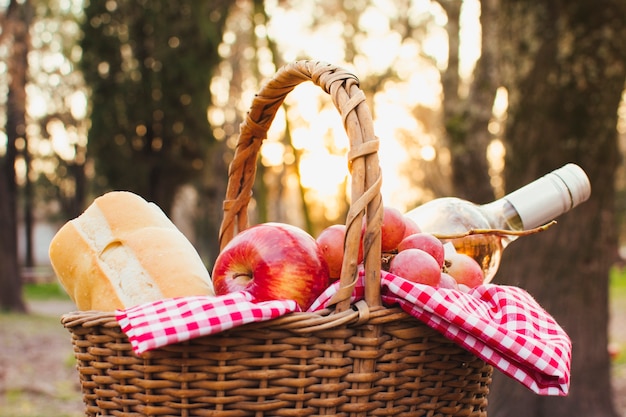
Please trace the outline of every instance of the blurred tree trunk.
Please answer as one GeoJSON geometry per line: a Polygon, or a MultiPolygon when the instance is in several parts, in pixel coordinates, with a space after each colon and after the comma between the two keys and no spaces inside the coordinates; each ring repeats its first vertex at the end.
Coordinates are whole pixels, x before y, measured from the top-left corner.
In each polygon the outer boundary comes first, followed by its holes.
{"type": "Polygon", "coordinates": [[[195,243],[198,251],[201,255],[209,271],[213,270],[213,263],[219,253],[219,240],[218,240],[220,225],[223,217],[223,201],[226,193],[228,165],[225,159],[228,149],[225,141],[216,141],[212,146],[207,158],[207,168],[199,187],[200,192],[199,197],[199,213],[197,225],[197,242],[195,243]]]}
{"type": "Polygon", "coordinates": [[[497,24],[495,17],[497,0],[483,1],[481,13],[481,23],[484,33],[482,40],[482,53],[474,71],[474,79],[470,86],[469,94],[461,95],[461,80],[459,70],[460,20],[462,0],[438,0],[448,16],[447,30],[449,51],[448,66],[442,75],[443,99],[443,118],[452,159],[452,181],[454,188],[454,195],[479,203],[486,203],[495,199],[490,182],[487,155],[487,147],[492,138],[487,127],[492,117],[492,107],[498,85],[497,67],[494,62],[496,54],[495,45],[496,38],[492,36],[497,24]]]}
{"type": "Polygon", "coordinates": [[[24,238],[24,267],[32,268],[35,264],[34,257],[33,238],[34,218],[33,207],[34,203],[33,184],[31,172],[32,155],[30,154],[28,142],[29,142],[26,132],[22,136],[24,139],[24,147],[22,152],[25,168],[23,190],[22,196],[23,200],[23,220],[24,230],[23,234],[24,238]]]}
{"type": "Polygon", "coordinates": [[[544,2],[536,1],[502,0],[500,27],[503,82],[509,93],[509,106],[506,130],[506,155],[505,176],[506,190],[510,191],[568,162],[578,163],[589,175],[592,185],[592,195],[589,201],[559,219],[559,223],[546,233],[521,239],[508,248],[496,281],[525,288],[555,317],[573,340],[573,352],[570,395],[566,397],[544,397],[535,395],[516,382],[499,374],[495,377],[489,404],[489,417],[571,417],[618,416],[611,401],[610,362],[607,350],[608,330],[608,275],[617,247],[614,182],[619,155],[617,144],[617,111],[626,78],[626,1],[585,0],[544,2]]]}
{"type": "Polygon", "coordinates": [[[0,283],[0,310],[26,311],[22,296],[22,285],[19,270],[17,243],[17,190],[15,164],[17,157],[17,150],[16,143],[20,138],[25,142],[26,128],[25,114],[26,108],[26,75],[28,66],[27,59],[30,43],[29,28],[33,12],[29,1],[21,2],[11,1],[6,13],[3,30],[10,34],[10,57],[7,63],[10,80],[7,97],[7,117],[6,126],[7,142],[6,153],[0,157],[0,223],[0,283]]]}

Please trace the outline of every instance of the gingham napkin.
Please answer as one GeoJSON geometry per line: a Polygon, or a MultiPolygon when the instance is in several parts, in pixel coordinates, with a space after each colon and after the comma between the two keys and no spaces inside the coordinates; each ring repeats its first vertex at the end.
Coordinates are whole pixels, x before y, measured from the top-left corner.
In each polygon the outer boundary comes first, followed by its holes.
{"type": "Polygon", "coordinates": [[[275,300],[255,303],[253,297],[248,292],[235,292],[230,294],[218,297],[196,296],[173,298],[168,298],[145,304],[141,304],[124,310],[116,310],[116,317],[121,329],[128,337],[134,351],[138,354],[157,348],[224,331],[244,324],[269,320],[299,310],[297,303],[292,300],[275,300]]]}
{"type": "MultiPolygon", "coordinates": [[[[516,287],[493,285],[478,286],[467,293],[449,289],[439,289],[411,282],[383,271],[381,275],[381,294],[385,306],[398,305],[405,311],[472,353],[540,395],[567,395],[569,388],[571,357],[571,340],[559,325],[526,291],[516,287]]],[[[187,297],[162,300],[115,312],[122,330],[127,334],[135,352],[140,354],[148,350],[206,335],[217,333],[247,323],[269,320],[300,309],[293,300],[279,300],[255,303],[250,293],[238,292],[218,297],[187,297]]],[[[308,311],[316,311],[326,307],[338,288],[338,282],[328,288],[314,303],[308,311]]],[[[353,302],[363,297],[362,270],[352,293],[353,302]]]]}

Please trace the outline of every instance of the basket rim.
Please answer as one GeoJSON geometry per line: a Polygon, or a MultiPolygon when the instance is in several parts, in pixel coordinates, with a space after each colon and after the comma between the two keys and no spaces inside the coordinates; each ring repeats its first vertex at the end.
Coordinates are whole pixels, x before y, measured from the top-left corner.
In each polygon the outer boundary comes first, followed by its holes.
{"type": "MultiPolygon", "coordinates": [[[[331,307],[312,312],[291,312],[279,317],[264,321],[243,324],[232,329],[239,329],[248,327],[261,328],[270,328],[279,327],[284,330],[288,330],[300,334],[307,334],[344,325],[359,325],[367,322],[373,325],[381,325],[398,320],[409,318],[416,319],[398,306],[379,306],[371,307],[363,300],[359,300],[348,309],[340,312],[331,307]]],[[[119,326],[115,311],[83,310],[75,310],[62,315],[60,321],[65,328],[70,329],[77,327],[95,327],[100,326],[111,328],[119,326]]]]}

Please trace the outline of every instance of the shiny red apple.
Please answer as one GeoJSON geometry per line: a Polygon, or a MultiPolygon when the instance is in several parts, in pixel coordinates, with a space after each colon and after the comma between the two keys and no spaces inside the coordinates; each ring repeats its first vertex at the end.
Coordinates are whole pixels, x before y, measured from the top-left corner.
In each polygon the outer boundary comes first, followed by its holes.
{"type": "Polygon", "coordinates": [[[406,238],[407,236],[421,232],[421,230],[418,224],[412,219],[405,215],[404,216],[405,230],[403,238],[406,238]]]}
{"type": "Polygon", "coordinates": [[[448,273],[442,272],[441,274],[440,281],[438,287],[439,288],[443,288],[454,289],[459,290],[459,286],[456,280],[450,275],[448,273]]]}
{"type": "Polygon", "coordinates": [[[313,237],[298,227],[280,223],[263,223],[246,229],[239,233],[225,246],[216,259],[212,274],[213,283],[217,295],[246,290],[258,301],[285,299],[295,300],[302,310],[306,310],[312,303],[327,287],[329,280],[328,266],[322,255],[318,245],[313,237]]]}
{"type": "Polygon", "coordinates": [[[444,263],[445,252],[443,242],[430,233],[421,232],[419,233],[415,233],[404,238],[398,245],[398,251],[400,252],[406,249],[413,248],[423,250],[435,258],[441,268],[444,263]]]}
{"type": "Polygon", "coordinates": [[[395,250],[404,236],[406,227],[405,216],[397,209],[386,205],[383,209],[383,217],[381,227],[381,252],[387,252],[395,250]]]}
{"type": "Polygon", "coordinates": [[[408,248],[394,256],[389,265],[389,272],[413,282],[424,284],[436,287],[440,284],[441,276],[441,268],[436,260],[428,253],[420,249],[408,248]]]}
{"type": "Polygon", "coordinates": [[[330,279],[333,280],[339,279],[341,273],[344,254],[344,244],[346,232],[346,226],[342,224],[335,224],[325,228],[318,236],[316,240],[323,257],[326,261],[328,266],[330,279]]]}
{"type": "Polygon", "coordinates": [[[456,280],[460,288],[462,285],[473,288],[483,283],[484,279],[484,272],[476,260],[470,256],[463,253],[452,253],[446,255],[445,264],[445,271],[456,280]]]}

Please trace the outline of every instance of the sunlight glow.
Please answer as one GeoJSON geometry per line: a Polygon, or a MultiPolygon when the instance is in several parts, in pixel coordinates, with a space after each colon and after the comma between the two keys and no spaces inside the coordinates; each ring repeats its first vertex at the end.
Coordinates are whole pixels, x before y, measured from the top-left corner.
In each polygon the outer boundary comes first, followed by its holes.
{"type": "Polygon", "coordinates": [[[502,117],[506,113],[508,106],[508,91],[503,87],[499,87],[496,92],[496,94],[492,111],[495,117],[502,117]]]}
{"type": "Polygon", "coordinates": [[[48,113],[48,104],[44,95],[40,94],[34,86],[31,84],[26,87],[27,93],[27,111],[30,116],[34,118],[40,118],[44,116],[48,113]]]}
{"type": "Polygon", "coordinates": [[[479,22],[480,16],[480,0],[463,0],[461,9],[460,24],[460,33],[461,31],[459,50],[459,72],[462,78],[467,79],[472,75],[476,62],[480,56],[481,52],[481,30],[479,22]]]}
{"type": "Polygon", "coordinates": [[[491,184],[495,191],[495,195],[499,197],[503,196],[505,192],[504,187],[504,182],[502,177],[502,173],[504,168],[504,160],[506,152],[503,142],[499,139],[495,139],[488,145],[487,152],[487,157],[490,164],[490,170],[491,184]]]}
{"type": "Polygon", "coordinates": [[[500,171],[504,168],[504,164],[505,148],[503,142],[499,140],[494,140],[488,145],[487,152],[487,156],[491,166],[500,171]]]}
{"type": "Polygon", "coordinates": [[[4,156],[6,154],[7,146],[8,139],[6,134],[2,131],[0,131],[0,156],[4,156]]]}
{"type": "Polygon", "coordinates": [[[77,120],[81,120],[85,118],[87,114],[87,97],[84,91],[76,91],[71,95],[70,99],[70,112],[72,116],[77,120]]]}
{"type": "Polygon", "coordinates": [[[306,188],[314,188],[321,198],[329,198],[337,195],[339,187],[345,180],[348,173],[345,157],[318,152],[316,153],[307,153],[302,156],[300,163],[300,174],[302,178],[301,183],[306,188]]]}
{"type": "Polygon", "coordinates": [[[275,166],[279,166],[283,164],[285,151],[285,147],[282,143],[273,141],[266,141],[263,145],[261,149],[261,161],[263,165],[270,167],[275,166]]]}
{"type": "MultiPolygon", "coordinates": [[[[385,74],[378,86],[367,86],[376,92],[368,101],[374,120],[374,129],[381,142],[379,158],[383,176],[382,192],[385,203],[403,209],[416,200],[405,170],[410,157],[441,164],[448,155],[438,150],[432,121],[419,120],[418,111],[427,117],[440,111],[442,95],[441,71],[448,66],[447,14],[438,3],[427,0],[413,0],[408,10],[391,0],[371,0],[359,14],[357,22],[343,15],[335,19],[320,19],[315,2],[293,0],[289,7],[277,0],[265,3],[269,19],[265,25],[256,27],[257,35],[271,38],[280,48],[281,62],[289,62],[298,59],[312,59],[329,62],[348,69],[372,83],[377,74],[385,74]],[[393,29],[392,22],[404,18],[426,35],[422,41],[393,29]],[[344,62],[349,47],[351,62],[344,62]]],[[[285,105],[279,109],[261,151],[262,163],[269,167],[290,163],[294,156],[291,147],[298,156],[301,184],[306,190],[306,200],[314,199],[327,210],[333,210],[339,192],[346,192],[348,139],[338,111],[319,87],[311,83],[302,83],[286,96],[285,105]],[[288,119],[291,143],[285,142],[285,128],[288,119]]],[[[480,0],[463,0],[461,15],[460,76],[469,78],[480,53],[480,0]]],[[[224,66],[213,80],[211,87],[216,109],[207,113],[214,127],[229,122],[223,109],[232,106],[233,98],[229,97],[233,68],[224,66]]],[[[235,52],[241,27],[225,31],[220,53],[224,58],[235,52]]],[[[247,111],[258,86],[252,83],[242,86],[244,94],[236,103],[242,112],[247,111]]],[[[272,76],[275,71],[262,45],[257,63],[264,77],[272,76]]],[[[331,8],[333,13],[346,13],[340,8],[331,8]]],[[[238,20],[237,25],[249,24],[238,20]]]]}
{"type": "Polygon", "coordinates": [[[274,8],[268,7],[268,13],[272,16],[271,23],[267,30],[269,36],[278,40],[283,50],[283,59],[287,62],[304,57],[314,57],[319,60],[333,63],[342,62],[344,58],[342,36],[344,29],[343,23],[330,20],[323,24],[323,28],[319,29],[317,34],[308,31],[316,2],[301,2],[301,7],[286,9],[280,7],[274,8]]]}
{"type": "Polygon", "coordinates": [[[622,98],[618,107],[618,116],[617,129],[618,133],[622,135],[626,135],[626,89],[622,96],[622,98]]]}
{"type": "Polygon", "coordinates": [[[443,70],[446,68],[448,61],[448,46],[447,35],[443,28],[438,30],[431,36],[425,39],[423,44],[424,52],[428,55],[434,58],[438,69],[443,70]]]}
{"type": "Polygon", "coordinates": [[[59,119],[52,119],[46,127],[51,139],[53,149],[60,157],[66,160],[72,160],[76,156],[74,144],[64,125],[59,119]]]}
{"type": "Polygon", "coordinates": [[[431,145],[426,145],[421,148],[420,154],[423,160],[431,162],[436,158],[436,153],[435,148],[431,145]]]}

